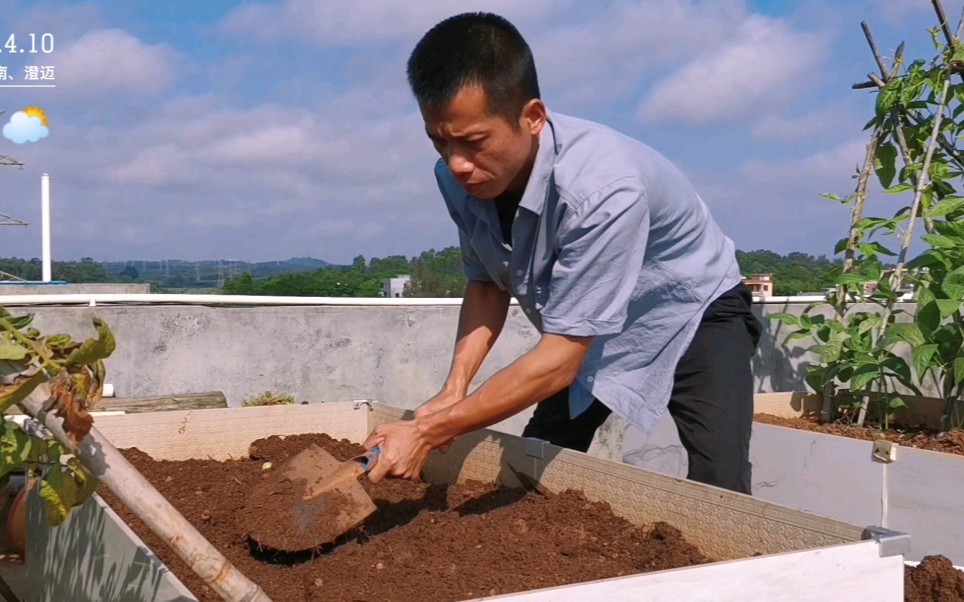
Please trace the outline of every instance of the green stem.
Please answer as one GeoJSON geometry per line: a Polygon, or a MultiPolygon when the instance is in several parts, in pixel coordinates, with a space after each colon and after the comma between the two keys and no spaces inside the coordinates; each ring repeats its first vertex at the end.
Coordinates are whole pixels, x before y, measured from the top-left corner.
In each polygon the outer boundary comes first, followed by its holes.
{"type": "Polygon", "coordinates": [[[33,340],[22,333],[16,328],[4,317],[0,316],[0,327],[11,334],[17,341],[31,349],[36,354],[40,357],[45,368],[56,370],[59,369],[53,359],[52,355],[48,354],[44,348],[33,340]]]}

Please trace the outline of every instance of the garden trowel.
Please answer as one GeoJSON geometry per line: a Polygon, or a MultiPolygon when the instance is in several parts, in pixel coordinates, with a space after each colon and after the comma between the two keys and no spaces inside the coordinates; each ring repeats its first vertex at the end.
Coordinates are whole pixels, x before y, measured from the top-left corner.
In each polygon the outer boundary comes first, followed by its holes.
{"type": "Polygon", "coordinates": [[[368,471],[377,459],[379,448],[342,462],[318,446],[313,444],[300,452],[273,471],[251,491],[240,520],[249,537],[262,546],[281,551],[292,552],[309,550],[331,542],[358,525],[375,511],[376,507],[357,478],[368,471]]]}

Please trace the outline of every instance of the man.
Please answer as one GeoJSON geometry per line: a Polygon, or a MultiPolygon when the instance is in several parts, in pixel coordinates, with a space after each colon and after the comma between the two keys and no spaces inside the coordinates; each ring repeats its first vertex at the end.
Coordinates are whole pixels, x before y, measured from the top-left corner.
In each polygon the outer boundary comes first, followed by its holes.
{"type": "Polygon", "coordinates": [[[451,17],[432,28],[415,47],[408,62],[408,78],[425,123],[426,131],[441,158],[434,169],[439,188],[458,230],[467,280],[450,372],[441,392],[418,408],[414,420],[379,426],[369,436],[365,447],[381,446],[381,456],[368,475],[374,483],[387,476],[417,478],[431,451],[451,443],[457,436],[492,425],[538,403],[523,435],[584,452],[611,411],[648,433],[668,407],[689,457],[689,479],[750,494],[749,438],[752,419],[752,378],[750,362],[758,341],[759,325],[750,308],[750,291],[742,284],[732,242],[722,234],[705,205],[680,172],[653,149],[603,126],[548,111],[541,98],[531,50],[513,25],[493,14],[470,13],[451,17]],[[469,394],[468,388],[504,325],[511,296],[542,335],[537,345],[469,394]]]}

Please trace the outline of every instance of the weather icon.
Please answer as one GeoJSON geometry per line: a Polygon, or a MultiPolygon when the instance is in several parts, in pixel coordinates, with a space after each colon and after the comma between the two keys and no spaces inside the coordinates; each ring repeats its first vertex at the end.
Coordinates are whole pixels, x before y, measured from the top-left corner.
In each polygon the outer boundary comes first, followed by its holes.
{"type": "Polygon", "coordinates": [[[11,116],[10,121],[3,126],[3,136],[19,145],[28,142],[36,142],[48,135],[49,131],[47,115],[39,106],[28,106],[25,110],[14,112],[11,116]]]}

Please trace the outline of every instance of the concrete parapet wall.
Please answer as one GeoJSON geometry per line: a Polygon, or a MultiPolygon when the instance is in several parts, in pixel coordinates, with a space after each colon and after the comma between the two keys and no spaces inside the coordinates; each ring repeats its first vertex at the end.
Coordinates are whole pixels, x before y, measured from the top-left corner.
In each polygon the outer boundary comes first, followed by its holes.
{"type": "Polygon", "coordinates": [[[2,282],[0,286],[0,295],[88,294],[143,294],[150,293],[150,283],[34,283],[2,282]]]}
{"type": "MultiPolygon", "coordinates": [[[[437,392],[448,372],[459,313],[458,304],[420,305],[219,306],[147,304],[143,305],[37,306],[10,309],[35,313],[37,326],[44,332],[68,332],[77,337],[94,335],[89,319],[96,315],[106,320],[117,336],[119,347],[107,363],[108,377],[118,398],[216,390],[225,392],[229,406],[239,406],[245,397],[271,390],[312,402],[375,399],[403,408],[414,408],[437,392]]],[[[782,345],[789,328],[768,318],[777,312],[802,313],[807,303],[755,304],[754,309],[765,328],[753,365],[756,393],[805,390],[805,366],[811,359],[804,344],[782,345]]],[[[512,306],[503,332],[477,378],[476,385],[534,346],[539,337],[517,306],[512,306]]],[[[624,424],[612,418],[600,432],[592,453],[614,458],[620,457],[624,424]]],[[[496,429],[519,435],[531,412],[525,412],[497,425],[496,429]]]]}

